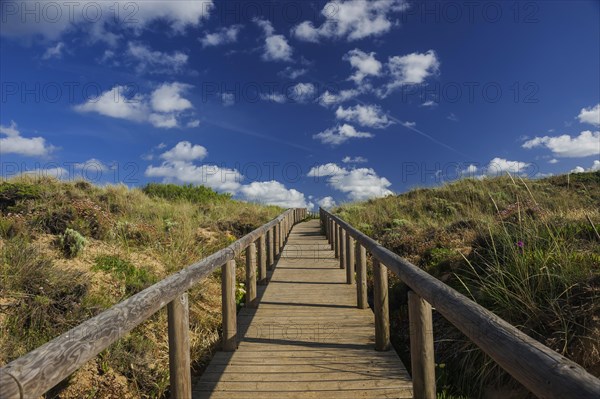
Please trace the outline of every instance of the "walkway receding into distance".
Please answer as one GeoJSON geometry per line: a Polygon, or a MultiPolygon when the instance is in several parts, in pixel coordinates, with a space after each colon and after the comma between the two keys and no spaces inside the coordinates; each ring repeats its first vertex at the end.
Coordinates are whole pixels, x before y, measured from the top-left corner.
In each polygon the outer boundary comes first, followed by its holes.
{"type": "Polygon", "coordinates": [[[412,398],[412,384],[409,375],[395,351],[379,352],[374,350],[375,342],[374,315],[370,309],[357,309],[356,285],[346,284],[346,272],[341,268],[320,228],[319,220],[312,220],[295,225],[266,286],[260,286],[257,309],[243,308],[238,315],[238,349],[234,352],[218,352],[194,387],[194,398],[412,398]]]}

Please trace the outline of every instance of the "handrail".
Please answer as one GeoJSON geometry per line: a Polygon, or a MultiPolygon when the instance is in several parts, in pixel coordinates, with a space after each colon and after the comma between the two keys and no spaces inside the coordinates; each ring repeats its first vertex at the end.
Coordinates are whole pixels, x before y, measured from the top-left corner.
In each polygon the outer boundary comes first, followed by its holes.
{"type": "Polygon", "coordinates": [[[49,342],[0,368],[0,398],[13,398],[38,397],[46,392],[127,333],[188,290],[196,283],[210,274],[217,268],[231,261],[244,250],[271,230],[276,231],[283,237],[282,229],[289,231],[292,225],[300,221],[306,213],[304,209],[289,209],[276,218],[246,235],[225,248],[164,279],[77,326],[49,342]]]}
{"type": "Polygon", "coordinates": [[[321,219],[329,237],[335,241],[337,227],[356,240],[356,245],[364,246],[374,258],[391,270],[418,295],[424,299],[518,381],[533,393],[542,398],[554,398],[558,399],[573,398],[600,398],[600,381],[579,365],[533,339],[496,315],[425,272],[364,234],[340,218],[321,208],[321,219]],[[332,221],[334,230],[330,231],[332,221]]]}

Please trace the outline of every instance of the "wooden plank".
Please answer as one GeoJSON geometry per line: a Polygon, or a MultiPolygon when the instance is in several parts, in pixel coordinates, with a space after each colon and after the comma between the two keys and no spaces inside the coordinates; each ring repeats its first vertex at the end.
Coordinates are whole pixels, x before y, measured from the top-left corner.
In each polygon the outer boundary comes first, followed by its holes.
{"type": "Polygon", "coordinates": [[[353,238],[349,234],[346,237],[346,284],[354,284],[355,262],[355,243],[353,238]]]}
{"type": "Polygon", "coordinates": [[[267,264],[266,253],[265,234],[257,239],[257,247],[258,251],[257,255],[258,271],[258,284],[262,285],[266,284],[267,276],[267,264]]]}
{"type": "Polygon", "coordinates": [[[375,330],[371,309],[357,309],[357,289],[347,284],[347,275],[329,247],[325,236],[320,236],[319,220],[311,220],[293,226],[268,286],[258,287],[261,298],[257,309],[243,308],[238,315],[238,346],[236,352],[218,352],[194,387],[194,397],[235,397],[285,398],[289,397],[326,398],[383,398],[387,397],[412,398],[412,381],[395,351],[381,352],[375,351],[375,330]]]}
{"type": "Polygon", "coordinates": [[[366,249],[361,245],[357,243],[356,246],[356,261],[357,283],[357,305],[359,309],[368,309],[367,286],[367,278],[366,255],[366,249]]]}
{"type": "Polygon", "coordinates": [[[373,259],[373,266],[374,288],[374,304],[375,324],[376,346],[376,350],[381,351],[386,351],[390,349],[389,314],[388,281],[387,270],[385,266],[380,263],[377,259],[373,259]]]}
{"type": "Polygon", "coordinates": [[[167,308],[168,312],[168,330],[169,352],[170,386],[170,395],[172,399],[183,398],[181,399],[191,398],[192,394],[190,356],[189,321],[188,293],[184,293],[168,304],[167,308]]]}
{"type": "Polygon", "coordinates": [[[410,336],[411,366],[415,396],[425,399],[436,399],[436,394],[435,362],[433,336],[432,309],[428,303],[413,292],[409,290],[408,297],[410,336]]]}
{"type": "Polygon", "coordinates": [[[225,351],[234,351],[237,347],[237,329],[236,308],[235,291],[236,287],[235,278],[236,265],[235,260],[229,260],[222,268],[222,274],[221,278],[222,282],[222,308],[223,326],[222,349],[225,351]]]}
{"type": "Polygon", "coordinates": [[[256,269],[256,245],[253,243],[246,248],[246,267],[245,272],[246,278],[245,282],[246,290],[246,307],[253,308],[257,306],[257,292],[256,269]]]}

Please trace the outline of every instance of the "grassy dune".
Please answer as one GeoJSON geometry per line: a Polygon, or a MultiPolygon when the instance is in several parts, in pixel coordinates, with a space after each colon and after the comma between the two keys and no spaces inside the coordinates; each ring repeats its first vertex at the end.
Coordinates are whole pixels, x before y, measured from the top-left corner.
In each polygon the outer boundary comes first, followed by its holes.
{"type": "MultiPolygon", "coordinates": [[[[51,179],[23,177],[0,182],[0,364],[4,364],[28,352],[80,323],[189,264],[226,246],[236,239],[278,215],[282,209],[238,202],[203,187],[181,187],[169,185],[151,185],[141,190],[118,186],[97,187],[85,182],[61,182],[51,179]]],[[[162,311],[99,355],[48,396],[66,398],[109,398],[163,397],[168,389],[168,350],[166,312],[162,311]]],[[[220,277],[218,272],[190,291],[191,347],[195,370],[200,370],[211,354],[218,339],[221,320],[220,277]]],[[[243,281],[241,263],[238,281],[243,281]]]]}
{"type": "MultiPolygon", "coordinates": [[[[392,250],[497,314],[541,342],[582,365],[593,374],[600,377],[600,235],[596,230],[600,222],[600,172],[553,177],[541,180],[524,180],[511,176],[484,180],[466,179],[434,189],[419,189],[401,195],[341,206],[335,213],[392,250]]],[[[463,395],[467,397],[527,397],[513,380],[439,315],[434,314],[438,390],[444,396],[463,395]]],[[[408,360],[408,342],[406,296],[406,286],[390,275],[393,341],[398,351],[408,360]]]]}
{"type": "MultiPolygon", "coordinates": [[[[593,225],[600,222],[600,173],[588,173],[531,181],[508,177],[480,180],[463,180],[434,189],[418,189],[405,194],[339,207],[335,213],[435,276],[496,313],[541,342],[583,365],[595,375],[600,375],[600,238],[593,225]]],[[[55,180],[24,177],[0,182],[0,365],[9,362],[105,309],[200,258],[219,249],[280,213],[281,209],[238,202],[205,188],[152,185],[141,190],[118,186],[97,187],[85,182],[59,182],[55,180]]],[[[47,397],[75,398],[94,397],[162,397],[168,392],[168,361],[166,312],[161,311],[77,372],[47,397]]],[[[470,397],[526,397],[517,384],[446,321],[435,314],[436,361],[440,398],[470,397]]],[[[218,341],[220,325],[220,281],[218,272],[190,291],[192,357],[196,371],[201,371],[218,341]]],[[[406,297],[406,286],[390,275],[393,344],[409,366],[406,297]]],[[[243,269],[240,264],[238,281],[243,281],[243,269]]]]}

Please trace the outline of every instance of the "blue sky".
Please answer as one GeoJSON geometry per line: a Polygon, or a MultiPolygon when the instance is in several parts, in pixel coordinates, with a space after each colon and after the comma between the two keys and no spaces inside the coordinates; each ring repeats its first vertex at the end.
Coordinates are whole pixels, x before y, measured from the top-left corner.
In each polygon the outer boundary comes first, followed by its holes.
{"type": "Polygon", "coordinates": [[[78,1],[74,2],[2,1],[1,6],[0,55],[1,59],[0,162],[3,177],[23,173],[52,174],[64,179],[86,178],[98,184],[122,182],[135,187],[152,181],[203,184],[245,200],[288,206],[326,206],[403,192],[413,187],[437,185],[463,177],[479,178],[509,172],[535,177],[600,168],[600,1],[509,1],[456,2],[385,0],[305,1],[226,1],[78,1]]]}

